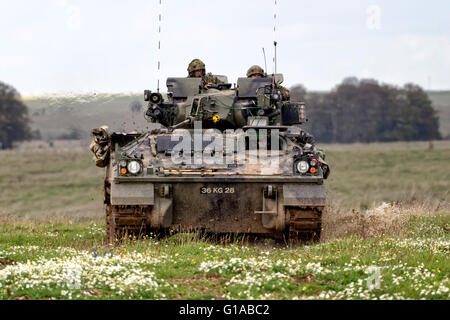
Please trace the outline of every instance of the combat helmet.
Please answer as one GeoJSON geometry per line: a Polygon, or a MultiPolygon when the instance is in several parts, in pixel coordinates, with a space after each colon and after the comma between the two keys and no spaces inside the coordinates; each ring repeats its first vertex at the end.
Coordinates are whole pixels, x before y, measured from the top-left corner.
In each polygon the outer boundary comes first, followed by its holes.
{"type": "Polygon", "coordinates": [[[199,70],[203,70],[205,74],[205,72],[206,68],[204,63],[199,59],[195,59],[190,62],[190,63],[187,70],[190,76],[196,71],[199,70]]]}
{"type": "Polygon", "coordinates": [[[247,72],[247,77],[251,77],[251,76],[259,74],[263,77],[265,77],[266,76],[264,71],[260,66],[256,65],[255,65],[251,67],[250,67],[247,72]]]}

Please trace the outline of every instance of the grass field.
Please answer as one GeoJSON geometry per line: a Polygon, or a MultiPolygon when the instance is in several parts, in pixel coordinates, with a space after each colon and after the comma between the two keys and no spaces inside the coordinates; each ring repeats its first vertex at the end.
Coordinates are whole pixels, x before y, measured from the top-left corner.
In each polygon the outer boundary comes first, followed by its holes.
{"type": "Polygon", "coordinates": [[[150,238],[137,241],[130,241],[117,246],[107,246],[104,242],[104,218],[102,206],[102,181],[105,170],[94,167],[90,154],[80,147],[58,148],[24,146],[21,150],[0,152],[0,189],[0,299],[274,299],[449,299],[450,249],[450,142],[412,143],[334,145],[324,145],[332,171],[327,183],[328,203],[321,244],[296,248],[270,241],[255,243],[240,239],[214,241],[195,234],[179,234],[163,239],[150,238]]]}
{"type": "MultiPolygon", "coordinates": [[[[415,202],[437,208],[450,205],[450,141],[432,142],[432,151],[428,142],[395,143],[383,144],[321,145],[327,152],[327,160],[331,167],[331,174],[326,183],[329,203],[334,209],[346,211],[365,209],[378,206],[383,202],[415,202]]],[[[0,152],[0,162],[9,165],[0,167],[0,187],[2,191],[0,198],[0,219],[9,217],[14,221],[20,220],[51,221],[75,221],[90,219],[103,222],[102,189],[104,170],[96,167],[93,162],[91,153],[77,143],[60,142],[53,148],[44,143],[42,148],[36,148],[30,153],[32,145],[26,145],[18,151],[8,151],[0,152]],[[67,149],[63,148],[63,143],[67,143],[67,149]]]]}
{"type": "Polygon", "coordinates": [[[397,201],[426,203],[437,207],[450,202],[450,141],[441,141],[437,142],[381,143],[368,144],[336,145],[325,145],[321,146],[327,151],[327,161],[331,164],[332,172],[327,183],[329,194],[332,204],[338,207],[367,209],[384,201],[392,202],[397,201]]]}
{"type": "Polygon", "coordinates": [[[63,225],[2,225],[0,229],[0,289],[0,299],[221,299],[449,299],[449,237],[444,228],[450,224],[449,215],[427,217],[411,217],[404,227],[402,236],[380,236],[366,239],[354,236],[317,245],[293,248],[285,247],[273,247],[269,243],[257,246],[234,240],[226,244],[218,244],[192,235],[178,234],[161,240],[149,239],[134,241],[111,248],[102,246],[103,228],[93,224],[89,226],[63,225]]]}

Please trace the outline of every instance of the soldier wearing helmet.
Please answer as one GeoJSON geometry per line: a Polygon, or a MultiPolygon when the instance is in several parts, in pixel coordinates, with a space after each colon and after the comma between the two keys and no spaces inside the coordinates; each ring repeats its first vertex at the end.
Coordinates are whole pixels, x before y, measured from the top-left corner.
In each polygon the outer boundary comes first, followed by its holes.
{"type": "Polygon", "coordinates": [[[247,77],[250,78],[265,78],[266,76],[265,72],[264,71],[260,66],[257,65],[251,66],[247,72],[247,77]]]}
{"type": "Polygon", "coordinates": [[[195,59],[193,60],[192,60],[188,67],[187,72],[188,70],[188,77],[195,77],[202,78],[202,87],[207,90],[213,84],[220,84],[224,83],[210,73],[206,74],[206,68],[204,63],[199,59],[195,59]]]}
{"type": "MultiPolygon", "coordinates": [[[[267,78],[267,75],[261,67],[257,65],[253,65],[255,66],[250,67],[247,72],[247,77],[250,78],[267,78]]],[[[290,93],[288,89],[284,87],[279,84],[275,84],[275,88],[281,91],[283,98],[283,100],[289,100],[290,98],[290,93]]]]}

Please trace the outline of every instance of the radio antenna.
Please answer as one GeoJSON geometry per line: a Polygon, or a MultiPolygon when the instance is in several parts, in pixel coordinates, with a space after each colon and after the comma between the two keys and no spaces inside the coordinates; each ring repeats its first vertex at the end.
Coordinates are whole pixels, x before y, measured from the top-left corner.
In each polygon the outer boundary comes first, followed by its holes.
{"type": "Polygon", "coordinates": [[[274,41],[274,49],[273,68],[273,83],[275,86],[275,75],[277,72],[277,27],[277,14],[278,4],[278,0],[274,0],[274,25],[273,29],[274,35],[273,33],[274,41]]]}
{"type": "Polygon", "coordinates": [[[274,67],[275,65],[274,70],[274,74],[278,73],[277,72],[277,43],[278,42],[274,41],[274,67]]]}
{"type": "Polygon", "coordinates": [[[263,50],[264,61],[265,69],[264,69],[267,74],[267,63],[265,49],[263,46],[262,50],[263,50]]]}
{"type": "Polygon", "coordinates": [[[160,81],[161,61],[161,35],[162,15],[162,0],[159,0],[159,8],[158,27],[158,39],[157,58],[157,91],[159,94],[160,90],[160,81]]]}

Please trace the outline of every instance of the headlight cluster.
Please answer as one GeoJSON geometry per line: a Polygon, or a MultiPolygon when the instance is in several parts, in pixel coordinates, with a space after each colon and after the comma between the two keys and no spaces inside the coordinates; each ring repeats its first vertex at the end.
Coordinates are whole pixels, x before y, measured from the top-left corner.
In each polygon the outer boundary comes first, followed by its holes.
{"type": "Polygon", "coordinates": [[[121,160],[119,164],[119,168],[120,172],[121,175],[125,175],[130,174],[135,175],[139,174],[142,170],[143,165],[140,161],[136,160],[128,160],[130,161],[125,160],[121,160]]]}
{"type": "Polygon", "coordinates": [[[296,161],[295,168],[297,172],[297,173],[304,174],[311,174],[315,175],[319,170],[319,162],[316,158],[310,157],[314,155],[308,155],[308,157],[306,157],[297,162],[296,161]]]}
{"type": "Polygon", "coordinates": [[[307,161],[299,161],[297,164],[297,168],[298,172],[303,174],[308,172],[309,168],[309,165],[307,161]]]}

